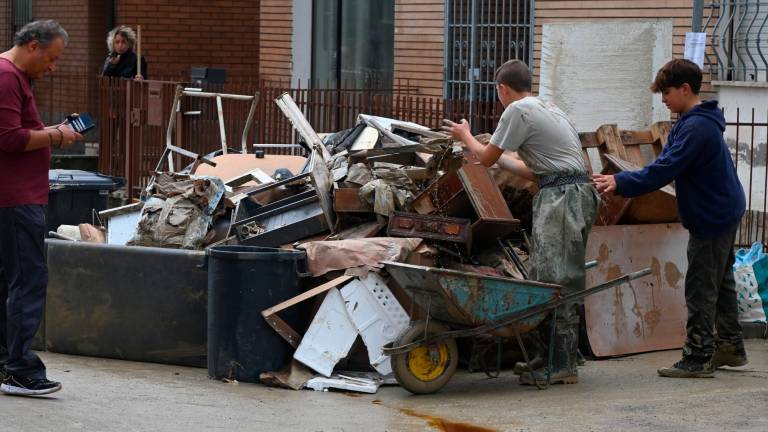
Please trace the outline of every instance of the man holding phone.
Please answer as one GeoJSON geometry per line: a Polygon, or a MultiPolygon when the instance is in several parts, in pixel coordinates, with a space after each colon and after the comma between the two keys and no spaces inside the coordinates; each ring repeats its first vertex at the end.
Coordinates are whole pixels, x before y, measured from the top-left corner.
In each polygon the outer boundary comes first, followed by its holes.
{"type": "Polygon", "coordinates": [[[31,80],[37,79],[54,70],[69,40],[67,32],[54,20],[31,22],[20,29],[15,35],[13,48],[0,54],[0,365],[1,391],[8,394],[31,396],[52,393],[61,389],[61,383],[48,380],[43,362],[31,349],[33,339],[40,325],[46,297],[48,275],[44,252],[44,239],[46,232],[45,207],[48,201],[49,182],[48,175],[52,147],[68,148],[82,136],[65,124],[45,127],[40,119],[31,86],[31,80]]]}

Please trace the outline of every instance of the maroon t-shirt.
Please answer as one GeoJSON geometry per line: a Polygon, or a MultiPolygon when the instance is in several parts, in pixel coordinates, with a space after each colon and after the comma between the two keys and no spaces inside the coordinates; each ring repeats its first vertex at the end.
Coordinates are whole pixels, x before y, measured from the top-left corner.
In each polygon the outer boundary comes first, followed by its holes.
{"type": "Polygon", "coordinates": [[[39,116],[29,79],[24,72],[10,61],[0,57],[0,207],[12,207],[31,204],[44,205],[48,203],[49,180],[48,176],[51,154],[51,147],[25,152],[24,150],[30,139],[30,130],[42,130],[44,126],[39,116]]]}

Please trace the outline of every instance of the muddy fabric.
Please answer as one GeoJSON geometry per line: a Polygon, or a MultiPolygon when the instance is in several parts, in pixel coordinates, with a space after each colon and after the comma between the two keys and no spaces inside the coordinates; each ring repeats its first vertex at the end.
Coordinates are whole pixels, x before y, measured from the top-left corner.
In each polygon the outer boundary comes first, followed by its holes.
{"type": "Polygon", "coordinates": [[[373,171],[373,175],[375,179],[367,183],[361,187],[358,193],[360,199],[372,205],[375,213],[383,216],[388,217],[396,210],[404,210],[409,203],[413,200],[418,191],[418,189],[413,182],[406,174],[403,166],[391,164],[381,164],[377,163],[373,171]]]}
{"type": "Polygon", "coordinates": [[[423,239],[415,238],[405,238],[373,237],[375,238],[354,239],[334,241],[317,241],[305,243],[297,247],[306,251],[309,272],[314,276],[321,276],[331,271],[346,269],[357,269],[362,270],[366,273],[371,270],[381,268],[384,261],[401,261],[408,257],[410,253],[421,245],[423,239]]]}
{"type": "Polygon", "coordinates": [[[717,343],[726,342],[738,347],[743,347],[742,329],[738,319],[737,297],[732,269],[734,261],[733,245],[736,231],[735,229],[727,234],[713,239],[701,239],[690,235],[687,252],[689,266],[685,279],[685,293],[688,312],[687,329],[687,339],[682,351],[687,356],[709,358],[715,353],[717,343]]]}
{"type": "Polygon", "coordinates": [[[596,216],[600,198],[593,186],[589,184],[572,184],[543,189],[533,198],[533,218],[531,266],[531,277],[535,280],[563,285],[568,293],[585,289],[585,249],[588,236],[596,216]]]}
{"type": "Polygon", "coordinates": [[[157,177],[157,182],[152,189],[153,196],[144,203],[139,221],[136,234],[127,244],[131,246],[146,246],[172,248],[201,249],[206,244],[212,223],[222,199],[225,188],[221,180],[215,177],[202,177],[172,176],[163,174],[157,177]]]}
{"type": "MultiPolygon", "coordinates": [[[[587,239],[597,213],[600,198],[593,186],[589,184],[572,184],[542,189],[534,198],[533,205],[532,253],[530,259],[530,279],[563,285],[565,294],[585,289],[585,251],[587,239]]],[[[578,325],[578,303],[563,306],[558,312],[557,323],[578,325]]]]}

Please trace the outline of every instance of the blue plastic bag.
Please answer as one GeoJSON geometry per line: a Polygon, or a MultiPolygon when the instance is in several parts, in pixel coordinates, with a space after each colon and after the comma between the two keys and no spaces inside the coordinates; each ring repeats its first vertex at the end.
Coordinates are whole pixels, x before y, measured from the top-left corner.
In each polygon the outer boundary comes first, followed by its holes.
{"type": "Polygon", "coordinates": [[[750,249],[739,249],[735,255],[734,270],[738,267],[747,265],[751,265],[763,257],[767,255],[763,251],[764,245],[759,242],[754,242],[750,249]]]}

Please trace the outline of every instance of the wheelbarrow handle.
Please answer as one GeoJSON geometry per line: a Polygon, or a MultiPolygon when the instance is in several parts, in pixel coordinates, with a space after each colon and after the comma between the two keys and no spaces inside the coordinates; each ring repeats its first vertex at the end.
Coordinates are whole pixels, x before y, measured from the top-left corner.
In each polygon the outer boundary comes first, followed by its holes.
{"type": "Polygon", "coordinates": [[[408,352],[419,346],[436,342],[440,340],[452,338],[467,337],[487,333],[498,328],[505,327],[530,317],[555,309],[564,304],[570,303],[585,297],[651,274],[651,268],[645,268],[645,269],[625,275],[596,286],[543,303],[536,305],[513,314],[500,321],[494,322],[471,328],[451,331],[437,335],[399,347],[385,347],[382,352],[386,355],[393,355],[408,352]]]}

